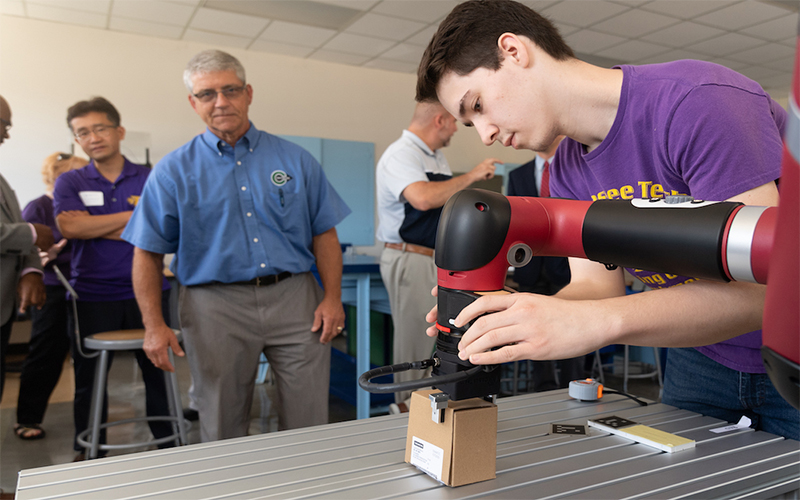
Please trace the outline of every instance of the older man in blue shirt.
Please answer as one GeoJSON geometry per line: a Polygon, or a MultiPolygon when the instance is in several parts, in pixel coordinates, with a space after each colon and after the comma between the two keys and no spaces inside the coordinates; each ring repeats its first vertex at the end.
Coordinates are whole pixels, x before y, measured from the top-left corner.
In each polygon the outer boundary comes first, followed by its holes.
{"type": "Polygon", "coordinates": [[[287,429],[327,423],[331,339],[343,330],[344,314],[341,302],[342,255],[335,227],[350,211],[328,182],[318,162],[303,148],[255,128],[247,117],[253,91],[238,60],[222,51],[208,50],[194,56],[183,73],[191,105],[209,128],[186,144],[165,156],[154,168],[137,207],[122,237],[136,246],[133,271],[134,288],[146,328],[145,351],[156,366],[171,371],[167,346],[180,355],[184,354],[160,313],[160,281],[163,253],[175,253],[171,268],[181,283],[180,319],[199,408],[201,438],[204,442],[247,435],[258,356],[263,351],[275,372],[279,398],[279,429],[287,429]],[[324,292],[309,271],[316,261],[324,292]]]}

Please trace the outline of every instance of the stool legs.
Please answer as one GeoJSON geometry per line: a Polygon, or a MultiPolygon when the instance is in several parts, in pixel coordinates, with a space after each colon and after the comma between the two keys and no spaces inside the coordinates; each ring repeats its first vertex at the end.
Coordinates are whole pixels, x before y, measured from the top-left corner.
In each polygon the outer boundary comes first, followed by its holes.
{"type": "MultiPolygon", "coordinates": [[[[174,440],[177,446],[188,444],[186,424],[181,412],[182,407],[176,372],[164,372],[167,400],[170,416],[166,417],[137,417],[109,423],[102,424],[103,403],[107,385],[107,376],[110,354],[110,350],[99,350],[96,366],[95,377],[93,386],[88,429],[78,436],[78,443],[86,448],[88,458],[93,459],[98,457],[100,449],[121,449],[142,446],[149,444],[157,444],[174,440]],[[174,435],[145,442],[125,444],[105,445],[100,444],[101,430],[110,426],[150,420],[171,421],[174,435]]],[[[169,349],[169,361],[174,364],[173,352],[169,349]]]]}
{"type": "Polygon", "coordinates": [[[106,388],[107,372],[109,356],[109,351],[101,350],[96,365],[96,371],[93,388],[90,415],[91,443],[88,458],[92,459],[97,458],[99,451],[99,443],[101,432],[102,414],[104,398],[106,388]]]}
{"type": "MultiPolygon", "coordinates": [[[[184,445],[188,443],[186,432],[185,423],[182,414],[182,406],[176,372],[168,372],[164,372],[169,407],[171,416],[175,417],[172,423],[174,433],[179,437],[176,440],[176,446],[184,445]]],[[[173,353],[170,347],[168,353],[170,363],[175,367],[173,353]]]]}

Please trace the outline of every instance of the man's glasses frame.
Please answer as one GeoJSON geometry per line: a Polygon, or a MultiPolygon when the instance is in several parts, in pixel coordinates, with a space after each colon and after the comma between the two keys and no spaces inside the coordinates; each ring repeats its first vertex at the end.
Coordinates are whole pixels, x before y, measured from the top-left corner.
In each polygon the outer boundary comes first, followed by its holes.
{"type": "Polygon", "coordinates": [[[241,96],[247,86],[246,84],[240,87],[228,87],[218,90],[207,89],[192,95],[194,98],[203,103],[210,103],[216,101],[218,94],[222,94],[226,99],[231,100],[235,99],[241,96]]]}
{"type": "Polygon", "coordinates": [[[74,133],[75,138],[80,142],[84,141],[89,138],[90,134],[94,134],[100,137],[107,138],[111,133],[114,129],[118,128],[118,125],[106,125],[102,124],[100,125],[96,125],[89,129],[82,129],[74,133]]]}

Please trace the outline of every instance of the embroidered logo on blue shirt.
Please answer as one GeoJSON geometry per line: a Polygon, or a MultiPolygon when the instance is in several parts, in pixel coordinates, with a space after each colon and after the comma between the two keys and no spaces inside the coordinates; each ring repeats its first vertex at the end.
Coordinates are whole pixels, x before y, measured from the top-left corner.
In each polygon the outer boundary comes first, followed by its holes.
{"type": "Polygon", "coordinates": [[[289,181],[293,178],[285,172],[281,170],[277,170],[272,172],[270,179],[273,184],[279,187],[281,187],[289,181]]]}

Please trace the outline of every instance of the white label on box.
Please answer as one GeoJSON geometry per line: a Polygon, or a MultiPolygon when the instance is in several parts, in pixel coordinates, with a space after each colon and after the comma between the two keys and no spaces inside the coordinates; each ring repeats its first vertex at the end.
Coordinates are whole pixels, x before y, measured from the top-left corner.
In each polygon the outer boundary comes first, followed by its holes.
{"type": "Polygon", "coordinates": [[[99,206],[104,206],[104,197],[102,191],[80,191],[79,195],[83,203],[86,207],[99,206]]]}
{"type": "Polygon", "coordinates": [[[427,473],[439,481],[441,481],[444,454],[442,449],[415,436],[412,436],[412,447],[410,463],[427,473]]]}

